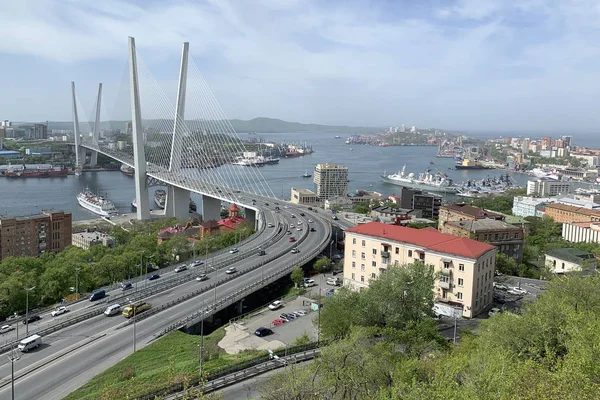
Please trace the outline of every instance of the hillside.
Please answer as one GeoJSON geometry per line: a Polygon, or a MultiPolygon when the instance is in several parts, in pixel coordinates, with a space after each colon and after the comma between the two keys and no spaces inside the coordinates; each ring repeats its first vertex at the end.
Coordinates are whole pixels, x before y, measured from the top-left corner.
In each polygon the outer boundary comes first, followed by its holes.
{"type": "MultiPolygon", "coordinates": [[[[276,133],[287,132],[293,133],[306,132],[340,133],[349,134],[361,134],[374,133],[381,130],[381,128],[373,127],[329,126],[331,125],[308,124],[284,121],[279,119],[275,119],[263,117],[259,117],[248,121],[237,119],[230,120],[231,125],[238,132],[276,133]]],[[[49,129],[64,130],[72,130],[72,121],[49,121],[49,129]]],[[[101,123],[101,129],[108,129],[109,127],[124,129],[125,121],[113,121],[107,122],[105,121],[101,123]]]]}

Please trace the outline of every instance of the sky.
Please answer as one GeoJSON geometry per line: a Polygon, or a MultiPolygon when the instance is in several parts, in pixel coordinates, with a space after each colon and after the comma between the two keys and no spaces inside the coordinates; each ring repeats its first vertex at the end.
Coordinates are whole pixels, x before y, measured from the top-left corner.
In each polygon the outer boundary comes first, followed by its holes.
{"type": "Polygon", "coordinates": [[[397,126],[401,124],[460,130],[597,132],[600,120],[600,2],[593,0],[409,0],[168,0],[24,0],[3,2],[3,26],[0,32],[0,118],[18,121],[71,120],[70,82],[75,80],[80,101],[91,111],[98,82],[104,82],[103,118],[127,119],[127,36],[135,36],[138,55],[171,103],[176,95],[182,42],[190,41],[190,55],[228,118],[250,119],[261,116],[308,123],[363,126],[397,126]]]}

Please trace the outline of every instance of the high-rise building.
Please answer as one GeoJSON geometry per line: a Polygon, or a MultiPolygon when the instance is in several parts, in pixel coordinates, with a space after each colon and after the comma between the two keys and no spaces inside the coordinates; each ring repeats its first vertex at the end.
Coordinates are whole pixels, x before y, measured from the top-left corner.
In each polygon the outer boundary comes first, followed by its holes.
{"type": "Polygon", "coordinates": [[[315,168],[314,178],[314,182],[316,190],[316,194],[320,201],[324,201],[333,197],[340,196],[347,196],[348,188],[348,170],[346,166],[324,163],[326,164],[317,164],[315,168]]]}
{"type": "Polygon", "coordinates": [[[2,120],[4,121],[0,121],[0,126],[3,127],[7,128],[8,127],[12,127],[12,122],[9,120],[2,120]]]}
{"type": "Polygon", "coordinates": [[[565,147],[573,147],[572,138],[572,136],[570,135],[566,135],[561,137],[565,145],[565,147]]]}
{"type": "Polygon", "coordinates": [[[400,132],[403,133],[406,131],[406,128],[404,124],[401,124],[400,128],[400,132]]]}
{"type": "Polygon", "coordinates": [[[48,138],[48,134],[47,125],[43,124],[35,124],[26,128],[26,131],[25,136],[27,139],[34,140],[46,139],[48,138]]]}
{"type": "Polygon", "coordinates": [[[133,132],[132,122],[126,122],[125,125],[125,134],[131,135],[133,132]]]}
{"type": "Polygon", "coordinates": [[[439,210],[442,204],[442,197],[438,195],[430,193],[425,193],[421,190],[402,187],[400,199],[400,207],[404,209],[415,210],[421,210],[421,217],[426,218],[437,219],[439,215],[439,210]]]}
{"type": "Polygon", "coordinates": [[[556,196],[560,194],[565,194],[570,193],[571,189],[571,183],[568,181],[561,181],[543,178],[539,178],[534,180],[528,180],[527,185],[527,195],[530,196],[543,197],[556,196]]]}
{"type": "Polygon", "coordinates": [[[72,243],[72,214],[54,210],[47,210],[35,215],[20,217],[16,217],[0,218],[0,261],[6,257],[15,256],[30,256],[35,257],[40,256],[49,251],[54,252],[59,252],[63,250],[72,243]]]}

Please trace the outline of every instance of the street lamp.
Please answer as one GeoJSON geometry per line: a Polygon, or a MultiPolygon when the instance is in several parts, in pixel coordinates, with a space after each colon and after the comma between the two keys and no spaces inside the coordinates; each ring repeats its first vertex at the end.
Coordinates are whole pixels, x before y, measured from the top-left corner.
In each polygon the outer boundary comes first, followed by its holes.
{"type": "Polygon", "coordinates": [[[29,324],[28,315],[28,303],[29,291],[35,289],[35,286],[30,288],[25,288],[26,294],[26,336],[28,336],[28,328],[29,324]]]}
{"type": "Polygon", "coordinates": [[[15,351],[17,350],[13,348],[9,354],[7,356],[8,358],[11,362],[11,382],[12,396],[12,400],[14,400],[15,396],[14,387],[14,362],[19,360],[20,358],[19,354],[15,351]]]}
{"type": "Polygon", "coordinates": [[[76,277],[76,300],[79,300],[79,294],[78,285],[79,283],[78,278],[78,274],[81,269],[80,267],[76,267],[75,269],[76,277]]]}
{"type": "Polygon", "coordinates": [[[201,310],[202,315],[201,320],[201,339],[199,355],[199,373],[200,383],[202,383],[203,371],[203,331],[205,312],[206,307],[205,306],[205,302],[203,299],[202,312],[201,310]]]}
{"type": "Polygon", "coordinates": [[[127,302],[128,301],[133,313],[133,351],[135,354],[136,350],[136,319],[137,313],[135,308],[134,303],[130,298],[127,298],[127,302]]]}

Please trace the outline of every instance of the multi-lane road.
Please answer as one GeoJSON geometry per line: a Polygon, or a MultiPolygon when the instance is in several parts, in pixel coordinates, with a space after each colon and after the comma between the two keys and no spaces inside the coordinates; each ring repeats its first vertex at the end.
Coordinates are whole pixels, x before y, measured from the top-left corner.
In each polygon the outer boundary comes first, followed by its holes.
{"type": "MultiPolygon", "coordinates": [[[[15,399],[60,399],[85,383],[94,376],[132,353],[133,349],[133,325],[127,323],[123,316],[106,317],[101,315],[45,336],[43,346],[29,353],[21,354],[21,358],[15,362],[15,399]]],[[[239,276],[216,287],[216,298],[220,299],[238,291],[252,282],[260,281],[262,277],[295,263],[299,256],[288,251],[297,246],[300,251],[299,255],[323,246],[330,239],[323,234],[329,231],[324,220],[313,213],[307,212],[305,217],[299,216],[302,210],[282,207],[280,214],[274,211],[275,204],[262,207],[266,223],[272,223],[275,227],[266,229],[265,235],[269,236],[269,230],[284,230],[283,234],[278,235],[279,240],[266,249],[266,258],[269,254],[286,253],[280,257],[257,268],[262,259],[256,252],[228,266],[236,266],[239,276]],[[302,223],[302,232],[290,227],[291,223],[297,226],[299,219],[302,223]],[[295,236],[298,242],[289,242],[289,236],[295,236]],[[310,232],[310,227],[315,227],[315,232],[310,232]],[[292,234],[287,234],[288,228],[292,234]]],[[[137,349],[143,347],[163,329],[187,317],[215,300],[215,291],[211,290],[137,322],[135,329],[137,349]]],[[[224,268],[209,273],[209,281],[197,282],[194,278],[203,270],[203,266],[187,272],[189,281],[145,299],[156,308],[185,294],[210,285],[224,276],[224,268]]],[[[0,358],[0,399],[10,398],[11,367],[8,358],[0,358]]],[[[256,250],[258,244],[254,241],[245,245],[256,250]]],[[[67,314],[57,318],[69,318],[67,314]]],[[[240,253],[245,249],[240,245],[240,253]]],[[[226,254],[220,257],[234,256],[226,254]]]]}

